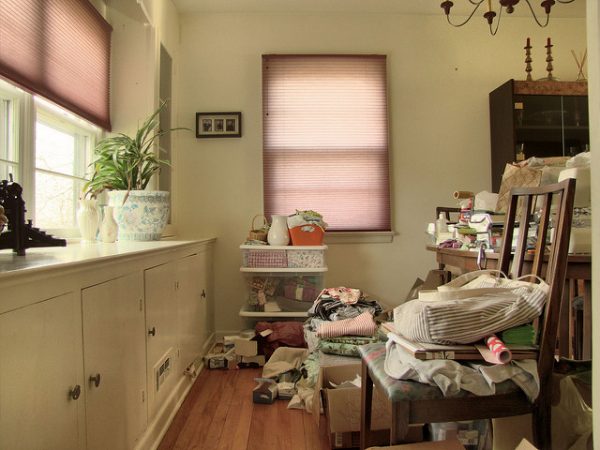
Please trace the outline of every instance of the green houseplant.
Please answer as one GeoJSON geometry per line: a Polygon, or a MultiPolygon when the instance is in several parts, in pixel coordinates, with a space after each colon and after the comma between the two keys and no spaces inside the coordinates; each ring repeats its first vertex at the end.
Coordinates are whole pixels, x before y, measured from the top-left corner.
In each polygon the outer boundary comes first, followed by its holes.
{"type": "Polygon", "coordinates": [[[175,128],[164,130],[158,129],[160,113],[167,104],[163,101],[158,109],[147,118],[132,137],[122,133],[100,140],[94,150],[93,173],[91,178],[84,186],[84,197],[95,198],[104,191],[108,191],[108,205],[112,207],[119,231],[119,240],[158,240],[168,220],[169,210],[169,192],[146,190],[153,175],[158,172],[163,165],[169,165],[168,161],[160,159],[155,152],[155,147],[161,135],[184,128],[175,128]]]}

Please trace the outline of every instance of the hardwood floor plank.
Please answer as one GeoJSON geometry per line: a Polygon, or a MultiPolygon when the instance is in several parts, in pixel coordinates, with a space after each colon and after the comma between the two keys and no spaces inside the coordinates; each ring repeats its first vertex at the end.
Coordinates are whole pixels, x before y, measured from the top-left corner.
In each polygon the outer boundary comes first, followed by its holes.
{"type": "Polygon", "coordinates": [[[302,410],[287,410],[287,401],[278,400],[272,405],[256,404],[252,403],[252,391],[256,384],[254,378],[261,377],[262,369],[212,370],[205,369],[199,375],[159,446],[159,450],[329,450],[329,444],[323,416],[321,416],[321,427],[317,427],[312,415],[302,410]]]}
{"type": "Polygon", "coordinates": [[[203,401],[201,397],[203,393],[205,385],[210,374],[208,370],[203,370],[198,376],[179,410],[173,420],[167,432],[163,438],[157,450],[164,450],[173,449],[178,438],[183,429],[185,428],[192,409],[203,401]]]}
{"type": "Polygon", "coordinates": [[[252,391],[256,384],[254,379],[261,376],[261,369],[243,369],[238,375],[231,403],[224,427],[224,432],[221,436],[218,448],[220,450],[246,450],[250,433],[253,408],[252,391]]]}
{"type": "Polygon", "coordinates": [[[280,448],[285,449],[299,449],[297,450],[307,449],[305,441],[304,429],[304,425],[302,417],[305,411],[297,410],[288,410],[287,408],[288,400],[278,400],[271,406],[277,408],[278,419],[279,423],[275,429],[280,430],[280,448]]]}
{"type": "Polygon", "coordinates": [[[175,450],[188,450],[202,447],[206,435],[206,431],[212,422],[222,390],[228,379],[236,374],[231,371],[220,371],[217,377],[211,374],[205,379],[205,383],[202,390],[188,416],[186,425],[180,434],[173,448],[175,450]]]}

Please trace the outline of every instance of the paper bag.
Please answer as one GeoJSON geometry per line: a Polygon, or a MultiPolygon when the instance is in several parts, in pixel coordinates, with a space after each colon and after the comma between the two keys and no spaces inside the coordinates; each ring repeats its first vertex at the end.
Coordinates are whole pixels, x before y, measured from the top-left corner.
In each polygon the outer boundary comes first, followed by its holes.
{"type": "Polygon", "coordinates": [[[496,212],[501,213],[506,213],[510,197],[510,192],[513,187],[534,187],[539,186],[542,174],[542,170],[525,167],[521,167],[511,164],[506,164],[501,183],[496,208],[496,212]]]}

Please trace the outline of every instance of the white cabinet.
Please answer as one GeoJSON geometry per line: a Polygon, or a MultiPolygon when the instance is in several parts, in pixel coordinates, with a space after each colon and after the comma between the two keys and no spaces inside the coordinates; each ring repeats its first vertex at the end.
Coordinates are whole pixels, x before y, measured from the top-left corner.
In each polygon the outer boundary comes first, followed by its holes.
{"type": "Polygon", "coordinates": [[[64,450],[85,448],[84,407],[81,336],[81,311],[78,293],[70,292],[21,308],[0,315],[0,449],[17,449],[64,450]]]}
{"type": "Polygon", "coordinates": [[[29,249],[25,257],[14,258],[12,254],[0,251],[0,417],[0,449],[66,450],[75,449],[156,449],[170,421],[192,385],[193,379],[183,375],[184,368],[199,356],[214,332],[211,318],[210,277],[211,240],[183,242],[120,242],[112,244],[29,249]]]}
{"type": "Polygon", "coordinates": [[[203,250],[146,270],[144,274],[146,309],[147,358],[148,410],[150,420],[160,413],[160,405],[164,405],[168,397],[184,375],[184,370],[201,355],[206,342],[209,323],[207,308],[208,287],[207,282],[207,263],[208,253],[203,250]]]}
{"type": "Polygon", "coordinates": [[[180,367],[182,371],[200,357],[207,338],[208,325],[207,296],[207,282],[206,261],[207,253],[203,252],[183,258],[178,262],[177,281],[176,285],[178,305],[178,321],[180,356],[180,367]]]}
{"type": "Polygon", "coordinates": [[[150,420],[156,415],[159,405],[164,402],[180,377],[178,357],[178,306],[176,294],[177,261],[164,264],[145,270],[144,274],[146,309],[147,359],[148,412],[150,420]]]}
{"type": "Polygon", "coordinates": [[[145,318],[144,312],[142,271],[140,271],[82,290],[84,362],[86,405],[87,449],[108,449],[115,450],[131,448],[147,426],[146,390],[145,318]]]}

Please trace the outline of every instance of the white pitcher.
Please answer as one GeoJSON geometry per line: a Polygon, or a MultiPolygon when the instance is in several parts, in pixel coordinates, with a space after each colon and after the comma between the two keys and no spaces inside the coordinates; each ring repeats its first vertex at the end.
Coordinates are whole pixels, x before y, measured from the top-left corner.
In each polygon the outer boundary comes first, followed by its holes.
{"type": "Polygon", "coordinates": [[[269,245],[280,246],[284,246],[288,245],[290,240],[288,228],[287,223],[287,216],[283,215],[272,215],[272,222],[270,228],[268,232],[267,239],[269,245]]]}

